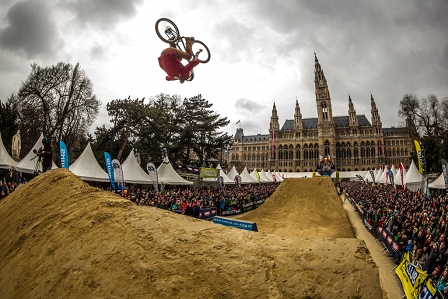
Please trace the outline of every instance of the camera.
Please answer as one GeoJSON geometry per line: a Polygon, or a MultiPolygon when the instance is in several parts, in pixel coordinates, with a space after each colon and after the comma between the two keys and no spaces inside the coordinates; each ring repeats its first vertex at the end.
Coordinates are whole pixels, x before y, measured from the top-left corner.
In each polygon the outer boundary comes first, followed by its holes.
{"type": "Polygon", "coordinates": [[[44,150],[41,146],[40,148],[36,150],[37,149],[33,149],[33,154],[34,152],[35,156],[32,160],[36,158],[41,159],[43,156],[42,151],[44,150]]]}

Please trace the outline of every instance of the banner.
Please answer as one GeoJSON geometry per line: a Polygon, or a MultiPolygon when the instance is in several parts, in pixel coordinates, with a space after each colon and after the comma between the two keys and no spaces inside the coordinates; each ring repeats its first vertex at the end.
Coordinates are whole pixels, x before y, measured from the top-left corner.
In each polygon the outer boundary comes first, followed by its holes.
{"type": "Polygon", "coordinates": [[[375,183],[375,175],[373,170],[370,170],[369,172],[372,178],[372,182],[375,183]]]}
{"type": "Polygon", "coordinates": [[[259,171],[254,170],[255,175],[257,180],[260,185],[261,182],[260,176],[258,172],[259,171]]]}
{"type": "Polygon", "coordinates": [[[400,172],[401,180],[402,188],[403,192],[405,190],[404,177],[404,166],[401,162],[400,165],[400,172]]]}
{"type": "Polygon", "coordinates": [[[410,263],[409,251],[403,254],[403,258],[401,262],[395,269],[395,271],[402,283],[403,289],[407,298],[416,298],[414,299],[423,298],[435,298],[437,295],[437,291],[431,283],[430,277],[421,269],[410,263]]]}
{"type": "Polygon", "coordinates": [[[423,166],[424,160],[424,156],[420,146],[420,143],[416,140],[414,140],[414,143],[417,155],[418,162],[418,166],[419,172],[420,174],[424,174],[424,170],[423,166]]]}
{"type": "Polygon", "coordinates": [[[442,168],[445,182],[446,192],[448,195],[448,184],[447,171],[447,167],[448,163],[445,159],[441,159],[442,168]]]}
{"type": "Polygon", "coordinates": [[[113,159],[112,162],[112,167],[113,167],[115,183],[117,184],[117,189],[123,191],[124,191],[124,181],[123,174],[120,162],[116,159],[113,159]]]}
{"type": "Polygon", "coordinates": [[[104,152],[104,156],[106,168],[109,178],[112,188],[114,191],[115,192],[116,190],[114,178],[114,174],[111,157],[110,156],[108,152],[104,152]]]}
{"type": "Polygon", "coordinates": [[[147,166],[147,171],[151,181],[150,181],[153,185],[155,191],[158,191],[158,175],[157,170],[154,164],[152,163],[148,163],[147,166]]]}
{"type": "Polygon", "coordinates": [[[362,176],[358,174],[356,174],[356,177],[359,179],[357,180],[363,183],[365,183],[365,182],[362,176]]]}
{"type": "Polygon", "coordinates": [[[241,186],[241,176],[239,175],[235,175],[235,178],[234,179],[236,187],[240,188],[241,186]]]}
{"type": "Polygon", "coordinates": [[[67,148],[65,143],[61,140],[60,143],[60,156],[61,168],[69,168],[68,153],[67,148]]]}
{"type": "Polygon", "coordinates": [[[393,170],[388,170],[388,173],[389,181],[393,188],[394,186],[395,188],[394,179],[394,175],[392,171],[393,170]]]}
{"type": "Polygon", "coordinates": [[[201,167],[199,171],[200,177],[201,178],[217,178],[219,175],[219,170],[215,168],[209,168],[201,167]]]}

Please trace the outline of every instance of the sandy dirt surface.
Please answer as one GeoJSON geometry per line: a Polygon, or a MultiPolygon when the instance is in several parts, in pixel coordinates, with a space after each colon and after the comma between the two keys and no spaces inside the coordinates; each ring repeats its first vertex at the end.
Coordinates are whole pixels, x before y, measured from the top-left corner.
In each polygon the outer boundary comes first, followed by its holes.
{"type": "MultiPolygon", "coordinates": [[[[297,179],[286,179],[266,202],[256,210],[242,216],[246,220],[257,221],[259,232],[252,232],[219,225],[151,207],[140,207],[111,193],[90,187],[66,169],[56,169],[40,175],[0,202],[0,298],[376,298],[397,298],[387,291],[386,283],[364,240],[356,236],[359,230],[351,225],[345,209],[333,186],[329,178],[297,179]]],[[[386,273],[396,280],[388,264],[386,273]]]]}

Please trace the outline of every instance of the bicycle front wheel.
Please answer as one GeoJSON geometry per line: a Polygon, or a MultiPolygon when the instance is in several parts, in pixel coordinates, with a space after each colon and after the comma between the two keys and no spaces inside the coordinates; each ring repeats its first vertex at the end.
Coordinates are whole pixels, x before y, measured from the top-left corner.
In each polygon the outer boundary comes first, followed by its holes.
{"type": "Polygon", "coordinates": [[[179,30],[175,23],[169,19],[165,18],[160,18],[162,19],[157,20],[155,24],[155,29],[158,36],[161,40],[167,43],[174,42],[178,41],[180,34],[179,35],[179,30]]]}
{"type": "Polygon", "coordinates": [[[210,61],[211,55],[209,50],[207,46],[202,42],[198,40],[195,40],[192,45],[192,50],[195,58],[199,60],[202,63],[206,63],[210,61]]]}

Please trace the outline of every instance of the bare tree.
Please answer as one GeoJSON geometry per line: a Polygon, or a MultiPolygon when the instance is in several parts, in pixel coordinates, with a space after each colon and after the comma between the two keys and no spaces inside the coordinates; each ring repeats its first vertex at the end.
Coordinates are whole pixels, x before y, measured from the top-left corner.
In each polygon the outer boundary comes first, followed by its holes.
{"type": "Polygon", "coordinates": [[[78,62],[74,67],[70,64],[61,62],[53,66],[45,67],[41,67],[36,64],[31,65],[31,72],[26,80],[22,83],[18,93],[12,100],[17,104],[19,115],[21,129],[28,130],[39,130],[46,136],[52,137],[57,140],[64,140],[68,146],[71,146],[80,134],[86,134],[89,128],[97,116],[100,102],[93,93],[93,84],[81,68],[78,62]],[[27,126],[35,126],[31,129],[27,126]],[[30,118],[33,120],[30,124],[30,118]]]}

